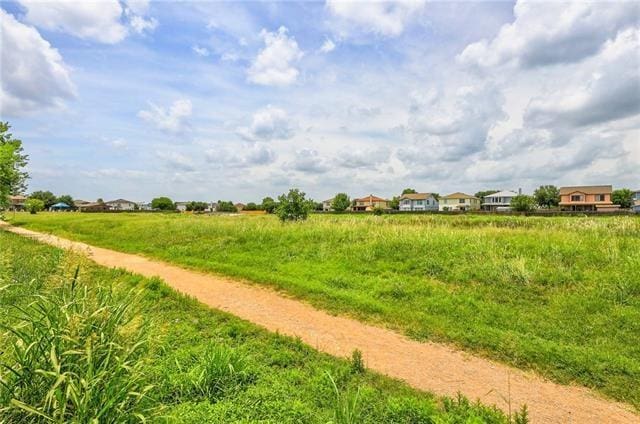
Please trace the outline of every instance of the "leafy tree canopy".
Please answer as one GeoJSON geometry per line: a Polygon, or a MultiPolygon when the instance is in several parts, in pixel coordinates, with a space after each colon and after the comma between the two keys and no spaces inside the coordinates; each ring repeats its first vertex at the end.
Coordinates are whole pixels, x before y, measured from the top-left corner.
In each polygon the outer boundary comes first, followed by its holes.
{"type": "Polygon", "coordinates": [[[534,197],[536,202],[539,206],[549,208],[558,206],[560,199],[560,194],[559,190],[556,186],[552,185],[543,185],[534,191],[534,197]]]}
{"type": "Polygon", "coordinates": [[[261,209],[266,211],[268,213],[274,213],[275,210],[277,206],[277,204],[273,198],[269,197],[266,197],[262,200],[261,209]]]}
{"type": "Polygon", "coordinates": [[[275,212],[281,221],[295,221],[307,219],[309,213],[313,206],[313,203],[306,199],[306,194],[298,189],[290,189],[287,194],[283,194],[278,197],[278,205],[275,212]]]}
{"type": "Polygon", "coordinates": [[[25,203],[25,207],[27,211],[28,211],[32,214],[36,214],[37,212],[42,211],[45,207],[45,205],[43,201],[39,199],[35,198],[29,198],[25,203]]]}
{"type": "Polygon", "coordinates": [[[8,200],[8,195],[15,195],[23,193],[26,189],[26,182],[28,175],[24,168],[28,161],[28,156],[23,154],[22,141],[18,139],[14,139],[12,134],[8,132],[11,127],[8,122],[0,122],[0,206],[6,205],[8,200]]]}
{"type": "Polygon", "coordinates": [[[634,194],[631,190],[627,188],[613,190],[611,198],[613,203],[621,206],[621,208],[626,209],[631,208],[633,204],[633,198],[634,194]]]}
{"type": "Polygon", "coordinates": [[[418,192],[415,189],[411,188],[405,188],[402,192],[401,194],[403,195],[408,194],[414,194],[418,192]]]}
{"type": "Polygon", "coordinates": [[[60,196],[56,199],[56,203],[64,203],[71,207],[74,207],[74,201],[71,195],[63,195],[61,196],[60,196]]]}
{"type": "Polygon", "coordinates": [[[200,212],[204,211],[208,208],[208,204],[206,202],[194,201],[190,201],[186,206],[186,210],[189,211],[193,211],[200,212]]]}
{"type": "Polygon", "coordinates": [[[44,206],[46,209],[50,208],[53,204],[57,203],[57,198],[52,192],[48,191],[35,191],[28,197],[31,199],[38,199],[44,202],[44,206]]]}
{"type": "Polygon", "coordinates": [[[236,207],[232,201],[226,201],[218,200],[217,205],[217,209],[215,209],[219,212],[236,212],[238,211],[236,207]]]}
{"type": "Polygon", "coordinates": [[[334,211],[339,212],[343,212],[348,209],[351,204],[351,200],[349,196],[345,193],[337,193],[334,197],[331,203],[331,207],[334,211]]]}
{"type": "Polygon", "coordinates": [[[501,190],[486,190],[482,191],[476,192],[474,196],[480,199],[482,203],[484,201],[484,197],[489,195],[494,194],[500,191],[501,190]]]}
{"type": "Polygon", "coordinates": [[[251,211],[253,211],[260,210],[260,206],[253,202],[248,202],[244,209],[244,210],[251,211]]]}
{"type": "Polygon", "coordinates": [[[389,202],[389,206],[391,209],[398,210],[400,205],[400,197],[398,196],[394,196],[389,202]]]}
{"type": "Polygon", "coordinates": [[[175,210],[175,204],[170,198],[166,197],[158,197],[153,199],[152,200],[151,205],[153,210],[154,209],[162,210],[164,211],[175,210]]]}
{"type": "Polygon", "coordinates": [[[531,196],[520,194],[521,195],[514,196],[511,201],[510,206],[514,211],[522,212],[526,212],[530,211],[534,209],[536,205],[535,199],[531,196]]]}

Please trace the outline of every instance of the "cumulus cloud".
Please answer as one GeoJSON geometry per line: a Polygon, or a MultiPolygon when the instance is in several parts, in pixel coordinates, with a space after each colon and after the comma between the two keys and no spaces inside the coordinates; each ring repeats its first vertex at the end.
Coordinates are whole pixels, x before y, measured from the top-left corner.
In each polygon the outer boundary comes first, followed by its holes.
{"type": "Polygon", "coordinates": [[[156,156],[160,159],[164,161],[166,167],[172,171],[191,172],[196,170],[196,166],[191,158],[181,153],[173,151],[157,151],[156,156]]]}
{"type": "Polygon", "coordinates": [[[354,29],[383,36],[394,37],[402,33],[411,20],[415,19],[424,8],[426,0],[411,0],[377,1],[364,4],[356,1],[346,0],[327,0],[326,7],[330,14],[338,20],[333,24],[340,36],[348,36],[354,29]]]}
{"type": "Polygon", "coordinates": [[[154,125],[161,130],[165,130],[176,133],[185,129],[187,125],[187,118],[192,114],[192,104],[190,100],[186,99],[178,99],[168,109],[160,107],[152,103],[149,103],[150,109],[148,110],[142,110],[138,113],[138,117],[154,125]]]}
{"type": "Polygon", "coordinates": [[[75,97],[75,88],[70,77],[70,72],[59,52],[43,39],[36,29],[18,22],[12,15],[0,9],[0,38],[2,47],[0,73],[1,77],[0,102],[0,114],[10,116],[17,116],[44,108],[61,106],[65,100],[75,97]]]}
{"type": "Polygon", "coordinates": [[[354,168],[367,169],[375,168],[388,161],[391,153],[389,149],[385,147],[379,147],[381,148],[365,149],[353,149],[342,151],[336,158],[336,163],[340,166],[346,168],[354,168]]]}
{"type": "Polygon", "coordinates": [[[607,42],[601,53],[585,64],[581,73],[586,75],[578,80],[579,84],[570,85],[546,96],[533,98],[525,112],[525,123],[535,127],[579,127],[602,123],[628,117],[640,113],[640,47],[640,29],[628,29],[619,33],[615,39],[607,42]]]}
{"type": "Polygon", "coordinates": [[[255,113],[252,118],[252,124],[248,127],[239,127],[235,132],[246,141],[268,141],[276,139],[289,139],[294,135],[295,131],[293,122],[285,110],[269,105],[267,107],[260,110],[255,113]]]}
{"type": "Polygon", "coordinates": [[[235,149],[231,150],[220,148],[205,150],[205,156],[208,162],[219,167],[246,168],[255,166],[266,165],[274,162],[276,158],[275,152],[265,145],[258,143],[252,143],[240,149],[235,149]]]}
{"type": "Polygon", "coordinates": [[[328,53],[334,50],[336,47],[335,43],[332,40],[328,39],[322,44],[322,45],[319,50],[323,53],[328,53]]]}
{"type": "Polygon", "coordinates": [[[49,30],[64,32],[79,38],[92,40],[107,44],[115,44],[125,39],[131,30],[137,33],[141,33],[155,29],[158,23],[154,18],[146,18],[141,15],[147,12],[149,1],[129,0],[122,4],[117,0],[104,0],[96,2],[88,1],[79,2],[66,0],[60,1],[19,0],[20,4],[26,8],[25,20],[36,26],[49,30]]]}
{"type": "Polygon", "coordinates": [[[303,52],[300,50],[296,41],[293,37],[289,37],[287,28],[282,26],[275,32],[269,32],[263,29],[260,34],[266,46],[259,53],[247,71],[247,79],[255,84],[271,86],[285,86],[295,83],[300,72],[295,68],[294,64],[302,58],[303,52]]]}
{"type": "Polygon", "coordinates": [[[481,41],[468,45],[458,57],[459,61],[464,64],[482,67],[489,67],[511,63],[522,68],[532,68],[553,64],[577,62],[598,52],[605,41],[615,36],[619,30],[632,26],[640,20],[640,5],[636,2],[542,2],[531,0],[519,0],[514,8],[515,19],[513,23],[504,25],[494,39],[481,41]]]}
{"type": "Polygon", "coordinates": [[[330,168],[330,167],[326,159],[319,154],[316,150],[310,149],[301,149],[303,150],[296,151],[293,159],[290,163],[286,164],[293,169],[302,173],[319,174],[327,172],[330,168]]]}
{"type": "Polygon", "coordinates": [[[192,48],[193,52],[202,57],[206,57],[210,55],[210,51],[207,48],[198,46],[199,45],[193,45],[192,48]]]}
{"type": "Polygon", "coordinates": [[[456,161],[475,153],[482,151],[485,147],[490,129],[500,120],[505,117],[502,107],[504,101],[500,92],[490,83],[478,84],[471,86],[464,86],[459,88],[450,96],[436,90],[430,90],[422,94],[414,95],[410,109],[408,124],[406,130],[416,144],[428,149],[429,153],[429,160],[456,161]]]}

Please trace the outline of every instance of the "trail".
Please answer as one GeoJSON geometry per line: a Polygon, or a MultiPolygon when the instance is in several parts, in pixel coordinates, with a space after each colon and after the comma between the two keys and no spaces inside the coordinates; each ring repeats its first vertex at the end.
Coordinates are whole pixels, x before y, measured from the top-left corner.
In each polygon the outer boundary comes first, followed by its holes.
{"type": "Polygon", "coordinates": [[[629,405],[605,399],[591,390],[582,387],[561,385],[547,380],[531,372],[527,372],[496,362],[457,350],[444,344],[417,342],[392,331],[365,324],[353,319],[331,315],[299,300],[290,299],[272,290],[213,275],[185,269],[159,261],[89,245],[0,223],[0,227],[8,231],[52,245],[81,252],[100,265],[120,268],[149,277],[157,276],[178,291],[193,297],[210,307],[225,311],[272,331],[287,335],[300,337],[304,342],[318,350],[340,357],[347,357],[355,349],[362,351],[367,368],[404,381],[413,387],[441,395],[454,396],[459,392],[472,400],[479,399],[482,403],[495,405],[506,412],[517,410],[522,403],[527,405],[532,423],[640,423],[640,417],[629,405]]]}

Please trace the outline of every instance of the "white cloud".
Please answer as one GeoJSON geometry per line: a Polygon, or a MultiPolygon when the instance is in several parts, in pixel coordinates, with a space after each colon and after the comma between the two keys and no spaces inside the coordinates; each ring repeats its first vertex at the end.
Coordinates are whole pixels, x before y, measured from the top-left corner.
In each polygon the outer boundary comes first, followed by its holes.
{"type": "Polygon", "coordinates": [[[310,149],[301,149],[303,150],[296,151],[294,159],[286,165],[299,172],[313,174],[320,174],[328,171],[330,167],[325,158],[321,156],[316,150],[310,149]]]}
{"type": "Polygon", "coordinates": [[[252,124],[248,127],[241,127],[236,130],[237,134],[244,139],[248,141],[255,141],[260,140],[267,141],[275,139],[287,139],[292,137],[295,131],[293,122],[285,110],[270,105],[260,110],[255,113],[252,118],[252,124]]]}
{"type": "Polygon", "coordinates": [[[335,43],[332,40],[328,39],[324,41],[324,42],[320,48],[320,52],[324,53],[328,53],[334,50],[336,47],[335,43]]]}
{"type": "Polygon", "coordinates": [[[339,20],[334,24],[339,35],[346,36],[352,32],[352,27],[367,33],[372,33],[384,36],[393,37],[400,35],[404,30],[410,21],[414,19],[423,11],[426,1],[420,0],[375,1],[364,3],[351,0],[327,0],[326,5],[329,12],[339,20]]]}
{"type": "Polygon", "coordinates": [[[210,51],[207,48],[198,46],[199,45],[193,45],[192,48],[193,52],[202,57],[206,57],[210,55],[210,51]]]}
{"type": "Polygon", "coordinates": [[[107,44],[115,44],[124,40],[131,31],[139,34],[152,31],[157,27],[158,23],[155,18],[146,18],[142,15],[147,13],[149,6],[149,0],[128,0],[122,3],[117,0],[85,1],[62,0],[58,1],[18,0],[26,9],[25,21],[44,29],[64,32],[79,38],[92,40],[107,44]]]}
{"type": "Polygon", "coordinates": [[[221,148],[213,149],[209,149],[205,151],[205,156],[208,162],[214,165],[221,167],[246,168],[255,166],[266,165],[274,162],[276,158],[275,152],[263,144],[257,143],[251,143],[241,149],[236,149],[230,150],[221,148]]]}
{"type": "Polygon", "coordinates": [[[299,48],[297,43],[293,37],[289,37],[287,28],[282,26],[275,32],[269,32],[263,29],[260,34],[264,41],[265,45],[264,49],[260,51],[247,72],[247,77],[249,81],[259,85],[282,86],[286,86],[294,83],[297,79],[299,72],[293,65],[303,56],[303,52],[299,48]]]}
{"type": "Polygon", "coordinates": [[[180,153],[172,151],[156,151],[156,156],[164,161],[167,168],[173,171],[191,172],[196,170],[196,167],[192,159],[180,153]]]}
{"type": "Polygon", "coordinates": [[[42,38],[36,29],[18,22],[13,16],[0,9],[1,67],[0,111],[2,115],[15,116],[44,108],[61,106],[64,100],[73,98],[75,94],[75,88],[71,80],[69,70],[58,51],[42,38]]]}
{"type": "Polygon", "coordinates": [[[185,129],[187,118],[192,114],[192,104],[190,100],[186,99],[177,100],[167,109],[158,106],[149,102],[150,110],[142,110],[137,114],[140,118],[155,125],[158,129],[165,130],[172,132],[179,132],[185,129]]]}
{"type": "Polygon", "coordinates": [[[637,2],[542,2],[530,0],[519,0],[514,8],[515,22],[503,26],[496,37],[489,41],[485,39],[467,46],[457,59],[462,63],[482,67],[489,67],[511,63],[522,68],[533,68],[552,64],[577,62],[598,52],[603,43],[608,39],[615,36],[618,30],[637,24],[640,18],[640,7],[637,2]]]}

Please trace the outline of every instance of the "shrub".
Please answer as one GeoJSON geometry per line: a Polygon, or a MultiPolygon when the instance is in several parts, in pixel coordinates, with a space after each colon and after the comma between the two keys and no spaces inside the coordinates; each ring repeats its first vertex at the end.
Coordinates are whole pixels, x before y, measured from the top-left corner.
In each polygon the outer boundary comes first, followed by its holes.
{"type": "Polygon", "coordinates": [[[307,219],[309,213],[312,207],[310,202],[305,197],[305,193],[300,191],[299,189],[291,189],[286,195],[284,194],[278,197],[279,203],[276,210],[277,215],[281,221],[295,221],[307,219]]]}
{"type": "Polygon", "coordinates": [[[232,201],[226,201],[218,200],[216,210],[218,212],[229,212],[233,213],[237,212],[237,208],[236,207],[233,203],[232,201]]]}
{"type": "Polygon", "coordinates": [[[152,209],[162,210],[164,211],[175,210],[175,205],[173,201],[169,198],[167,197],[160,197],[152,199],[151,205],[152,209]]]}
{"type": "Polygon", "coordinates": [[[132,300],[115,300],[110,290],[99,289],[93,294],[84,287],[77,286],[75,277],[72,282],[33,297],[33,301],[25,307],[13,306],[16,325],[4,328],[8,333],[7,355],[2,356],[0,380],[0,422],[31,422],[44,420],[58,422],[118,422],[138,420],[154,415],[158,410],[147,405],[147,393],[152,388],[145,383],[141,359],[146,343],[144,333],[132,327],[130,308],[132,300]]]}
{"type": "Polygon", "coordinates": [[[366,368],[363,359],[362,353],[360,350],[356,349],[352,352],[351,361],[351,369],[353,373],[361,374],[365,372],[366,368]]]}
{"type": "Polygon", "coordinates": [[[36,214],[38,212],[43,210],[45,206],[45,204],[42,200],[34,198],[29,198],[25,203],[25,207],[27,211],[28,211],[32,214],[36,214]]]}
{"type": "Polygon", "coordinates": [[[334,414],[334,423],[339,424],[355,424],[362,421],[362,408],[359,397],[360,397],[360,390],[359,388],[355,391],[347,389],[343,391],[340,390],[331,375],[327,373],[327,375],[331,383],[335,395],[334,414]]]}
{"type": "Polygon", "coordinates": [[[523,212],[528,212],[534,209],[536,205],[536,202],[534,198],[530,196],[521,194],[513,197],[511,201],[510,206],[514,211],[523,212]]]}
{"type": "Polygon", "coordinates": [[[373,208],[373,214],[377,216],[383,215],[384,211],[381,207],[376,206],[376,207],[373,208]]]}

